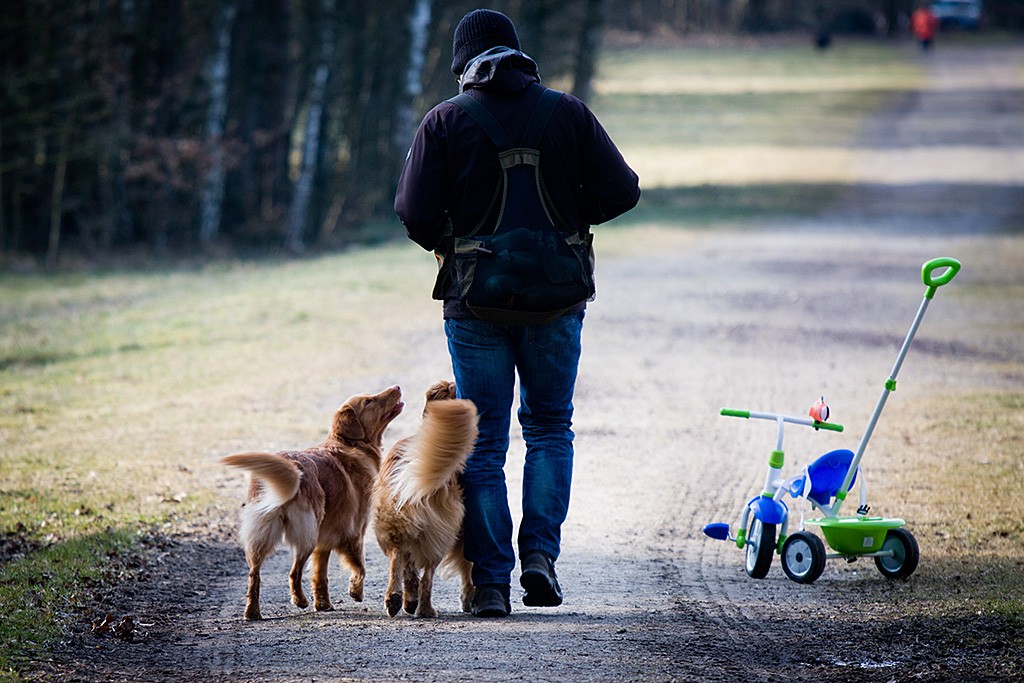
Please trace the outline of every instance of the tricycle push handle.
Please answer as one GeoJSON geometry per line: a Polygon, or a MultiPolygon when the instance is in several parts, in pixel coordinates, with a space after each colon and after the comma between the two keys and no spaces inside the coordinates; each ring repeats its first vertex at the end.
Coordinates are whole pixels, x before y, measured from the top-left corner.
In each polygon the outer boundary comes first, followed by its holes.
{"type": "Polygon", "coordinates": [[[931,260],[922,265],[922,280],[928,289],[926,292],[925,297],[929,299],[933,298],[935,293],[938,288],[950,282],[960,270],[961,264],[957,259],[948,257],[939,257],[931,260]],[[935,271],[944,267],[946,270],[936,276],[935,271]]]}

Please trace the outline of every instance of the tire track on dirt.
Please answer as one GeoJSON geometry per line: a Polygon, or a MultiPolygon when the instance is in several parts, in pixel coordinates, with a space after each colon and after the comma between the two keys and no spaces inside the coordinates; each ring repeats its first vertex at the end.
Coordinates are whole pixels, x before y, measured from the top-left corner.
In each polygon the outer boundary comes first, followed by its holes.
{"type": "MultiPolygon", "coordinates": [[[[891,275],[896,262],[914,262],[920,252],[931,258],[929,243],[941,251],[970,236],[995,232],[1020,223],[1024,200],[1021,188],[1003,182],[964,141],[1021,149],[1024,138],[1019,68],[1023,53],[1018,48],[1007,63],[986,52],[947,53],[936,57],[930,68],[930,88],[903,98],[867,125],[859,158],[859,172],[882,181],[856,186],[824,216],[795,228],[772,225],[782,233],[754,244],[714,245],[736,257],[733,263],[720,262],[721,272],[704,271],[704,290],[738,303],[778,301],[780,292],[764,295],[764,284],[779,286],[779,276],[801,271],[798,255],[818,249],[818,263],[826,254],[841,254],[844,264],[876,263],[891,275]],[[911,163],[879,173],[881,162],[872,158],[872,150],[917,149],[931,145],[948,147],[950,164],[966,186],[917,182],[930,172],[911,163]],[[751,262],[765,267],[773,263],[774,276],[761,281],[739,276],[751,262]],[[936,139],[932,122],[939,112],[946,130],[936,139]]],[[[743,553],[732,545],[694,537],[704,522],[697,510],[721,509],[732,524],[744,500],[760,489],[760,478],[753,482],[738,474],[753,471],[763,477],[763,462],[774,441],[774,427],[765,430],[743,423],[712,442],[723,449],[736,477],[698,467],[695,473],[708,489],[698,505],[684,496],[673,506],[660,559],[665,579],[673,584],[681,610],[690,610],[707,617],[713,643],[721,649],[714,664],[740,663],[724,677],[772,676],[784,670],[791,681],[826,675],[832,680],[890,680],[913,671],[916,656],[872,641],[871,655],[855,641],[836,641],[827,653],[816,652],[805,643],[820,641],[820,630],[804,624],[827,623],[847,609],[847,591],[865,581],[881,582],[866,593],[889,590],[868,561],[856,569],[829,564],[824,575],[814,587],[788,583],[776,559],[766,580],[750,580],[742,570],[743,553]]],[[[871,282],[873,291],[850,296],[847,280],[803,274],[817,289],[809,298],[796,282],[783,298],[814,320],[824,312],[814,310],[816,301],[849,307],[863,317],[865,304],[890,306],[894,295],[878,285],[878,277],[859,273],[848,281],[871,282]]],[[[810,336],[791,315],[748,304],[746,325],[774,330],[771,339],[759,339],[746,349],[722,344],[718,352],[740,356],[747,353],[798,361],[810,336]]],[[[801,405],[797,386],[813,392],[815,378],[787,363],[778,370],[779,380],[767,396],[746,398],[746,408],[790,412],[801,405]]],[[[795,449],[792,427],[786,433],[786,455],[800,453],[800,465],[827,449],[826,442],[795,449]]],[[[829,381],[826,387],[834,395],[856,394],[866,375],[829,381]]],[[[740,361],[731,376],[764,382],[763,372],[742,369],[740,361]]],[[[837,342],[819,338],[813,347],[835,354],[837,342]]],[[[864,425],[864,412],[842,417],[847,424],[864,425]]],[[[937,350],[942,355],[955,358],[968,348],[937,350]]],[[[698,249],[688,259],[715,262],[698,249]]],[[[850,448],[859,436],[856,429],[844,438],[850,448]]],[[[871,377],[872,393],[887,366],[871,377]]],[[[883,627],[868,621],[862,627],[877,632],[883,627]]],[[[757,394],[750,386],[739,395],[757,394]]],[[[1012,178],[1023,169],[1007,171],[1012,178]]],[[[707,431],[718,434],[725,426],[707,431]]]]}

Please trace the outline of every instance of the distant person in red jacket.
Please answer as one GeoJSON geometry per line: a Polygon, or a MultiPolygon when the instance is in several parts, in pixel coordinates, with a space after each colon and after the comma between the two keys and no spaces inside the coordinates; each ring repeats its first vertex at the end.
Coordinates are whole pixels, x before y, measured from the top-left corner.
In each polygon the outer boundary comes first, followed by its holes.
{"type": "Polygon", "coordinates": [[[931,49],[935,34],[939,25],[938,19],[927,4],[921,4],[913,13],[911,17],[911,29],[915,37],[919,42],[922,50],[927,51],[931,49]]]}

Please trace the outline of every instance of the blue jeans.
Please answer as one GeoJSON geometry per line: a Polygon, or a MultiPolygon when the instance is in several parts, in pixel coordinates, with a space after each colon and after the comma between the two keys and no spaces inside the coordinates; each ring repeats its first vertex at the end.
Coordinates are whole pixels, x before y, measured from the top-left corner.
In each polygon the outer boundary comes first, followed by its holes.
{"type": "Polygon", "coordinates": [[[581,348],[581,335],[584,312],[566,314],[543,325],[529,326],[499,325],[475,319],[447,319],[445,327],[459,397],[473,400],[479,413],[479,436],[462,478],[466,508],[464,556],[473,563],[474,584],[509,584],[515,561],[512,542],[513,524],[509,507],[504,469],[507,452],[516,374],[520,385],[520,407],[518,414],[526,446],[522,504],[523,513],[518,538],[520,556],[537,549],[556,559],[560,553],[561,528],[568,511],[573,460],[572,402],[581,348]]]}

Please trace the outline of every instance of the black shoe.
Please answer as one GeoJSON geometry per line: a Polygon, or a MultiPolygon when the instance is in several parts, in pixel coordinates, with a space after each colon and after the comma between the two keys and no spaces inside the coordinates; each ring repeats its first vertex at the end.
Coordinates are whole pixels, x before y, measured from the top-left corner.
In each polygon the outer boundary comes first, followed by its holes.
{"type": "Polygon", "coordinates": [[[522,571],[520,582],[526,592],[523,598],[523,603],[528,606],[543,607],[552,607],[560,605],[564,601],[554,568],[554,562],[544,553],[540,551],[533,551],[526,554],[521,561],[522,571]]]}
{"type": "Polygon", "coordinates": [[[488,618],[500,618],[508,616],[511,611],[510,598],[510,586],[501,584],[483,584],[477,587],[471,605],[472,616],[488,618]]]}

